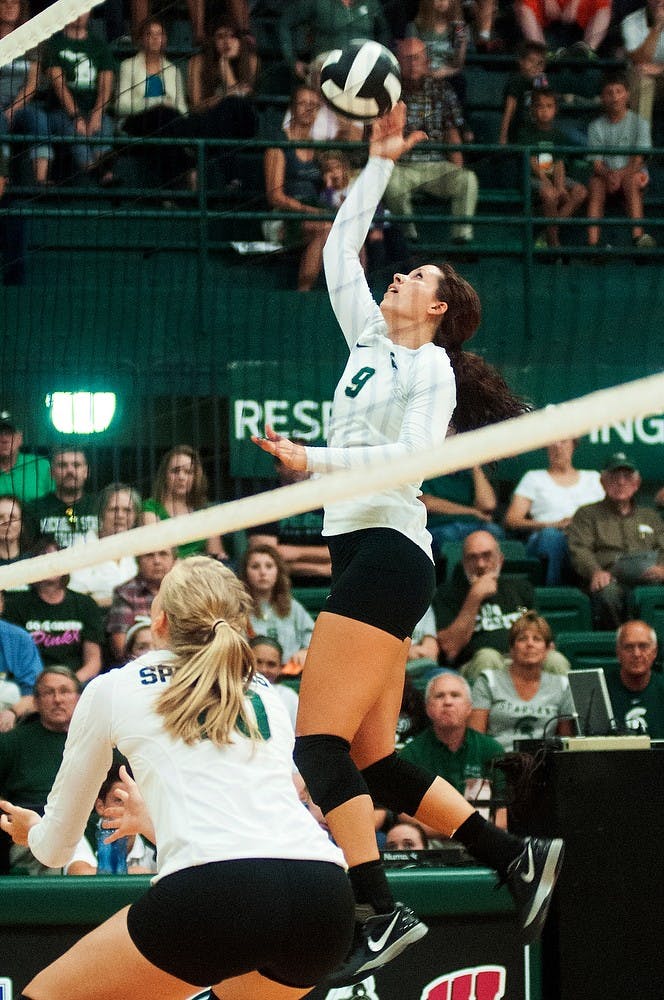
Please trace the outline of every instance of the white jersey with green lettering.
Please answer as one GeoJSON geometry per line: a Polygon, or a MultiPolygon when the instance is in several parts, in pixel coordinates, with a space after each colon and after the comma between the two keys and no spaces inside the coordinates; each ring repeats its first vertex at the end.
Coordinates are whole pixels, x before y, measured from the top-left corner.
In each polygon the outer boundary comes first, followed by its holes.
{"type": "Polygon", "coordinates": [[[237,730],[230,745],[219,747],[204,739],[190,746],[168,734],[153,706],[171,680],[173,653],[162,650],[148,652],[132,663],[92,680],[83,693],[72,718],[61,767],[48,799],[43,821],[29,831],[29,848],[42,863],[56,868],[67,864],[80,839],[102,783],[112,762],[112,749],[115,745],[127,758],[156,830],[159,877],[187,867],[211,862],[247,858],[276,858],[327,861],[344,866],[343,857],[298,798],[292,779],[293,729],[280,697],[260,674],[253,679],[247,696],[263,738],[256,743],[237,730]]]}
{"type": "MultiPolygon", "coordinates": [[[[327,448],[306,448],[308,468],[313,472],[324,473],[339,469],[358,469],[376,463],[396,465],[412,452],[428,450],[443,443],[456,400],[455,380],[446,350],[431,343],[412,350],[391,342],[383,316],[369,289],[359,257],[372,218],[392,172],[393,162],[376,157],[371,158],[338,212],[324,251],[325,274],[332,305],[351,352],[347,365],[335,391],[327,448]]],[[[407,536],[431,556],[431,540],[426,528],[426,510],[419,499],[421,480],[363,497],[326,506],[323,535],[329,536],[369,527],[392,527],[407,536]]]]}

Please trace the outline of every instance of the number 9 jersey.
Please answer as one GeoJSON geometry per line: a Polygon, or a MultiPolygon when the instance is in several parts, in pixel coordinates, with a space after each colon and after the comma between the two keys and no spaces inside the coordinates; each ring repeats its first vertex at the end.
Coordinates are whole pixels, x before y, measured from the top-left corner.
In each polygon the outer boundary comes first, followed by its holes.
{"type": "MultiPolygon", "coordinates": [[[[442,444],[457,400],[454,376],[446,350],[430,342],[414,350],[394,343],[388,336],[384,318],[369,289],[358,255],[394,164],[381,158],[371,158],[340,209],[324,250],[325,271],[331,302],[351,353],[335,392],[327,448],[306,448],[309,471],[323,473],[339,469],[360,469],[372,463],[392,464],[417,451],[427,451],[442,444]]],[[[421,480],[367,496],[326,506],[323,535],[328,536],[371,527],[393,528],[404,534],[431,556],[430,536],[426,530],[426,510],[419,500],[421,480]]]]}

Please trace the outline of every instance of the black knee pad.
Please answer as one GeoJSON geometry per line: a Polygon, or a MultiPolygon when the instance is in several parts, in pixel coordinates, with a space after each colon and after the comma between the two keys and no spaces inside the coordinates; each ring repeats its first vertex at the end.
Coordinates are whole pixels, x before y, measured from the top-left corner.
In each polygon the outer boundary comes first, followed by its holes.
{"type": "Polygon", "coordinates": [[[424,796],[433,783],[435,776],[418,766],[401,758],[395,752],[363,769],[361,773],[365,780],[376,806],[383,806],[395,812],[404,812],[411,816],[415,815],[424,796]]]}
{"type": "Polygon", "coordinates": [[[293,759],[306,784],[313,801],[318,805],[324,815],[347,801],[360,795],[369,795],[369,791],[365,782],[350,756],[350,745],[348,741],[338,736],[325,734],[317,734],[296,737],[293,759]]]}

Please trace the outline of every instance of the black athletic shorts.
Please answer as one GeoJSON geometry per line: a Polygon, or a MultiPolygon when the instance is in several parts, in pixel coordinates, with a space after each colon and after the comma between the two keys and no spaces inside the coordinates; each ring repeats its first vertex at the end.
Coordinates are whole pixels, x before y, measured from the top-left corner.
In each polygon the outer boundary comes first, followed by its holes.
{"type": "Polygon", "coordinates": [[[280,859],[245,859],[210,863],[181,870],[159,880],[146,894],[129,908],[127,920],[130,937],[141,954],[156,967],[190,984],[206,986],[256,970],[283,985],[306,988],[315,984],[340,964],[350,948],[354,923],[354,902],[347,874],[334,863],[280,859]]]}
{"type": "Polygon", "coordinates": [[[388,528],[369,528],[327,537],[332,563],[331,592],[324,606],[324,610],[366,623],[389,633],[401,640],[408,638],[429,607],[435,590],[435,571],[433,562],[421,548],[397,530],[388,528]]]}

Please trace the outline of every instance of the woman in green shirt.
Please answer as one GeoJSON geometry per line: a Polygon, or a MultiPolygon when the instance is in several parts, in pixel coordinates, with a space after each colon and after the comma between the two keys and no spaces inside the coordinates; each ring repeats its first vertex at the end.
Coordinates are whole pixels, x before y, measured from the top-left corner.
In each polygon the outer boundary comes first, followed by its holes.
{"type": "MultiPolygon", "coordinates": [[[[177,445],[164,455],[160,463],[153,485],[153,496],[142,503],[142,524],[152,524],[169,518],[196,511],[208,506],[207,490],[208,484],[198,451],[189,445],[177,445]]],[[[177,550],[178,558],[185,558],[192,555],[207,554],[224,561],[228,559],[222,540],[218,535],[180,545],[177,550]]]]}

